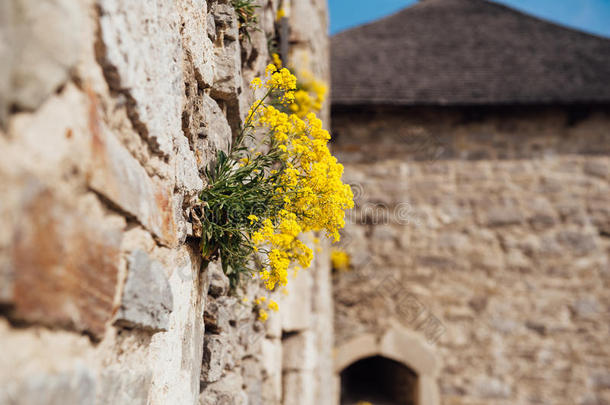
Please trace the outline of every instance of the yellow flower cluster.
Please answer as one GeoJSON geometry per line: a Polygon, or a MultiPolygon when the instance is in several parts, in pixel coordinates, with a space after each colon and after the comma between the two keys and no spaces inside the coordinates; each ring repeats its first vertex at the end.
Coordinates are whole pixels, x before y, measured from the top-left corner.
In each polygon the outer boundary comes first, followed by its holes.
{"type": "Polygon", "coordinates": [[[261,278],[265,283],[266,288],[270,290],[274,289],[276,285],[285,286],[287,282],[288,269],[293,262],[297,263],[303,268],[308,268],[314,255],[310,248],[297,238],[303,230],[295,214],[283,209],[278,216],[278,225],[274,226],[271,219],[265,219],[259,231],[253,233],[252,238],[253,243],[261,245],[265,245],[269,247],[268,255],[268,265],[260,274],[261,278]]]}
{"type": "Polygon", "coordinates": [[[276,67],[277,69],[281,69],[283,66],[280,56],[276,53],[273,53],[272,56],[272,62],[276,67]]]}
{"type": "MultiPolygon", "coordinates": [[[[267,297],[262,296],[254,300],[255,305],[259,307],[258,312],[258,319],[264,323],[268,318],[268,312],[262,307],[265,302],[267,302],[267,297]]],[[[279,308],[278,304],[274,301],[270,299],[267,304],[267,309],[277,312],[279,308]]]]}
{"type": "Polygon", "coordinates": [[[350,266],[350,256],[344,251],[336,249],[331,250],[331,261],[333,269],[340,271],[347,271],[350,266]]]}
{"type": "MultiPolygon", "coordinates": [[[[263,88],[263,86],[270,91],[280,93],[280,101],[285,104],[289,104],[293,102],[295,98],[294,91],[296,88],[296,77],[290,73],[289,69],[283,68],[279,68],[274,64],[269,64],[266,69],[265,73],[266,79],[265,83],[259,78],[252,79],[251,86],[254,89],[263,88]]],[[[260,100],[258,100],[253,107],[256,107],[260,100]]]]}
{"type": "MultiPolygon", "coordinates": [[[[253,126],[267,128],[274,144],[282,153],[280,160],[283,166],[276,188],[277,194],[283,196],[284,206],[276,218],[268,218],[263,221],[259,230],[253,233],[251,239],[254,244],[268,246],[268,265],[261,273],[261,277],[268,289],[272,290],[277,285],[284,286],[287,282],[288,269],[293,262],[304,268],[310,265],[313,255],[312,250],[297,238],[301,233],[311,231],[324,231],[336,241],[339,240],[339,231],[345,224],[344,218],[346,209],[353,207],[353,195],[350,187],[342,182],[343,166],[331,155],[327,144],[331,136],[322,126],[322,122],[311,112],[302,117],[295,114],[287,114],[270,105],[262,105],[258,104],[251,111],[248,117],[253,126]]],[[[284,90],[283,100],[294,98],[296,79],[286,68],[279,71],[272,63],[267,69],[267,88],[284,90]]]]}
{"type": "MultiPolygon", "coordinates": [[[[318,113],[322,108],[328,89],[324,82],[318,80],[310,71],[304,70],[299,72],[298,84],[298,88],[294,93],[294,102],[289,105],[290,111],[302,119],[310,112],[318,113]]],[[[282,61],[277,53],[272,53],[272,60],[273,64],[278,69],[282,69],[283,65],[282,61]]],[[[258,79],[254,79],[258,83],[263,83],[258,79]]]]}
{"type": "Polygon", "coordinates": [[[289,106],[292,112],[301,118],[304,118],[309,112],[319,112],[322,108],[327,92],[327,87],[323,82],[318,80],[309,71],[303,71],[299,73],[300,78],[299,82],[300,84],[299,89],[295,93],[295,101],[289,106]]]}

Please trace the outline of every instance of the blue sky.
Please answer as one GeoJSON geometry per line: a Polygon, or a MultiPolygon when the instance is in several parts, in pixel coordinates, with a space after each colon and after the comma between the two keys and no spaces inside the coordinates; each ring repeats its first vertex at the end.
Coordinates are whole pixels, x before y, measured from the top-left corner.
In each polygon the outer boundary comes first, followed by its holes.
{"type": "MultiPolygon", "coordinates": [[[[560,24],[610,38],[610,0],[494,0],[538,17],[553,21],[560,24]]],[[[331,27],[331,35],[345,29],[377,19],[416,3],[416,0],[328,0],[330,5],[331,27]]]]}

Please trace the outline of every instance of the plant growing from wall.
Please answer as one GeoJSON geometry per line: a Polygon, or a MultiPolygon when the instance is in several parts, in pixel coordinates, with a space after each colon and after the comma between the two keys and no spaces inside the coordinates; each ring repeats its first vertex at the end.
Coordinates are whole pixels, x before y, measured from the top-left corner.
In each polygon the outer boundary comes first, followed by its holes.
{"type": "Polygon", "coordinates": [[[228,154],[219,151],[216,163],[205,171],[210,185],[201,193],[202,209],[201,219],[203,257],[208,261],[220,256],[224,270],[235,287],[245,275],[259,276],[269,290],[286,285],[289,268],[308,268],[314,252],[298,238],[304,232],[323,231],[335,241],[339,239],[339,231],[344,225],[345,210],[353,207],[353,197],[350,187],[341,181],[343,168],[331,154],[327,146],[330,136],[314,113],[301,115],[290,113],[297,87],[296,77],[286,68],[279,69],[271,63],[266,70],[265,79],[256,78],[251,82],[254,89],[264,89],[264,96],[253,103],[241,131],[228,154]]]}
{"type": "Polygon", "coordinates": [[[232,0],[231,4],[235,10],[238,18],[240,39],[246,38],[250,41],[251,40],[250,31],[259,29],[258,26],[258,18],[256,14],[256,10],[259,6],[255,4],[255,0],[232,0]]]}
{"type": "MultiPolygon", "coordinates": [[[[311,112],[317,113],[321,111],[328,90],[326,84],[322,81],[318,79],[308,70],[301,70],[297,72],[297,86],[294,94],[296,99],[288,107],[288,112],[295,114],[300,118],[304,118],[311,112]]],[[[272,61],[278,70],[284,66],[281,59],[277,53],[272,53],[272,61]]]]}

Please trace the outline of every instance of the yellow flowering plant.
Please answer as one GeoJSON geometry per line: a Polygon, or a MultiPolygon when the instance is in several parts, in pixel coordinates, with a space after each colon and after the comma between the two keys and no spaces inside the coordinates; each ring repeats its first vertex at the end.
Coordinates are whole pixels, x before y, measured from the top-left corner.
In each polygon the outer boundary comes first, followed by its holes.
{"type": "Polygon", "coordinates": [[[251,87],[265,90],[264,96],[253,103],[242,128],[229,153],[219,152],[216,163],[205,171],[210,184],[201,194],[203,213],[201,219],[203,257],[208,260],[220,255],[224,271],[235,286],[244,274],[258,275],[269,291],[287,284],[288,269],[308,268],[313,257],[313,251],[298,238],[304,232],[323,231],[336,242],[339,238],[339,231],[344,225],[345,210],[353,207],[353,195],[349,186],[341,181],[343,167],[328,150],[329,134],[313,112],[302,114],[291,113],[291,105],[295,103],[296,77],[287,69],[271,64],[267,67],[264,80],[256,77],[251,83],[251,87]]]}
{"type": "MultiPolygon", "coordinates": [[[[295,114],[301,118],[305,118],[310,112],[318,113],[322,108],[328,90],[325,83],[318,79],[308,70],[300,70],[297,75],[297,86],[294,93],[295,101],[286,107],[287,112],[295,114]]],[[[272,53],[272,61],[278,70],[284,66],[281,59],[277,53],[272,53]]]]}
{"type": "Polygon", "coordinates": [[[337,272],[347,271],[350,269],[351,261],[350,257],[348,253],[342,250],[338,249],[332,249],[331,254],[331,263],[333,271],[339,271],[337,272]]]}

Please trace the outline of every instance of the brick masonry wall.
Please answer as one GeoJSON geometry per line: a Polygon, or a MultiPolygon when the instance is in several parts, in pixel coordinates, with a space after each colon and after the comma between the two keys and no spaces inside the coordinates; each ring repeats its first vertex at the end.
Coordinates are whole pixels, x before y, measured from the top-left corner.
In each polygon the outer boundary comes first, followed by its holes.
{"type": "Polygon", "coordinates": [[[333,113],[334,151],[346,163],[346,178],[354,187],[357,205],[345,230],[343,245],[352,258],[353,271],[334,275],[335,334],[337,347],[363,334],[380,335],[396,322],[418,333],[429,342],[442,366],[437,382],[442,404],[598,404],[610,402],[610,351],[607,343],[610,330],[610,115],[607,109],[594,109],[574,120],[574,113],[555,107],[529,111],[491,110],[472,118],[472,111],[439,110],[343,111],[333,113]]]}
{"type": "MultiPolygon", "coordinates": [[[[228,292],[228,282],[217,263],[203,266],[188,211],[206,182],[201,173],[220,148],[225,151],[253,99],[248,88],[249,81],[262,73],[269,60],[268,37],[272,37],[279,0],[259,0],[260,30],[251,32],[252,41],[239,40],[237,16],[228,0],[129,1],[105,0],[17,0],[0,4],[0,295],[0,404],[254,404],[329,403],[335,394],[322,381],[329,376],[326,366],[332,346],[332,319],[328,253],[324,246],[312,269],[302,273],[287,297],[278,297],[282,312],[261,325],[252,309],[228,292]],[[312,393],[311,402],[299,401],[302,392],[312,393]]],[[[291,29],[291,64],[328,77],[326,1],[288,0],[283,2],[291,29]]],[[[261,293],[261,286],[252,281],[238,295],[253,298],[261,293]]]]}

